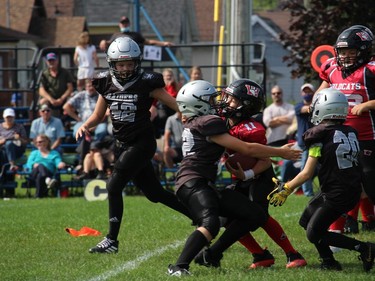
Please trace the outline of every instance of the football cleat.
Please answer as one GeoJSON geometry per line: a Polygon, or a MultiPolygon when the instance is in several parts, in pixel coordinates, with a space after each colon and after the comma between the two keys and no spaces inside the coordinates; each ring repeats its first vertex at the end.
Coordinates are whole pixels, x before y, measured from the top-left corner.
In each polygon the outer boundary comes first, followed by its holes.
{"type": "Polygon", "coordinates": [[[353,218],[352,216],[348,215],[345,222],[344,229],[344,233],[351,234],[355,234],[359,233],[358,221],[353,218]]]}
{"type": "Polygon", "coordinates": [[[373,243],[367,242],[366,244],[366,248],[361,252],[359,257],[357,258],[362,261],[364,270],[367,272],[371,270],[374,264],[375,252],[375,244],[373,243]]]}
{"type": "Polygon", "coordinates": [[[90,253],[117,253],[118,251],[118,249],[119,241],[110,239],[106,237],[94,247],[90,249],[89,250],[90,253]]]}
{"type": "Polygon", "coordinates": [[[177,265],[173,265],[171,263],[168,267],[168,269],[167,274],[171,276],[181,277],[182,276],[187,275],[191,275],[191,274],[188,270],[188,269],[183,268],[177,265]]]}
{"type": "Polygon", "coordinates": [[[210,250],[211,249],[203,249],[195,258],[194,260],[197,264],[208,267],[216,267],[214,268],[220,267],[220,261],[223,256],[222,253],[219,258],[214,258],[211,253],[210,250]]]}
{"type": "Polygon", "coordinates": [[[333,258],[325,258],[327,259],[322,259],[321,262],[320,269],[325,270],[333,270],[340,271],[342,270],[342,266],[341,265],[338,261],[333,258]]]}
{"type": "Polygon", "coordinates": [[[306,260],[303,257],[300,253],[296,252],[297,253],[288,253],[287,256],[287,261],[286,268],[294,268],[306,266],[307,264],[306,260]]]}
{"type": "Polygon", "coordinates": [[[269,267],[273,265],[275,261],[274,256],[266,249],[263,250],[265,251],[261,254],[255,254],[257,253],[252,254],[254,259],[253,258],[253,262],[249,267],[249,269],[254,269],[262,267],[269,267]]]}

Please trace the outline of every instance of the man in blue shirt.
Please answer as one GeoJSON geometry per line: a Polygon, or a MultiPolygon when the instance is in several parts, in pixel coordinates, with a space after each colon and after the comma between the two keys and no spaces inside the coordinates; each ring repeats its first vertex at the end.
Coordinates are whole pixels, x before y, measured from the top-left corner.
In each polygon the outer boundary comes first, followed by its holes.
{"type": "Polygon", "coordinates": [[[41,117],[38,118],[31,122],[30,139],[35,139],[38,135],[42,134],[46,135],[50,138],[51,142],[51,149],[58,150],[61,154],[63,149],[59,146],[62,142],[62,139],[66,136],[64,127],[62,121],[58,118],[51,116],[51,108],[46,104],[42,104],[39,111],[41,117]]]}

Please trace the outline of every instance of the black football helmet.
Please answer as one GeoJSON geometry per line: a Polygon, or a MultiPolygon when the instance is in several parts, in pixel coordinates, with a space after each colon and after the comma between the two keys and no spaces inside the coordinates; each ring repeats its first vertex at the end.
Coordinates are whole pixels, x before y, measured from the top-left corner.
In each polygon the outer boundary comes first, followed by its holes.
{"type": "Polygon", "coordinates": [[[264,107],[265,103],[265,97],[264,92],[261,86],[255,82],[251,80],[247,79],[240,79],[235,81],[225,88],[222,92],[220,103],[219,115],[228,118],[234,117],[240,119],[244,119],[249,118],[254,115],[262,111],[264,107]],[[230,100],[230,96],[235,97],[239,102],[237,106],[233,107],[229,105],[230,100]]]}
{"type": "Polygon", "coordinates": [[[335,52],[338,64],[341,69],[349,72],[353,71],[370,60],[372,55],[372,42],[374,38],[373,34],[370,29],[365,26],[361,25],[355,25],[348,28],[341,33],[338,37],[335,46],[335,52]],[[344,48],[356,49],[357,53],[355,58],[352,58],[345,56],[340,55],[340,50],[344,48]]]}

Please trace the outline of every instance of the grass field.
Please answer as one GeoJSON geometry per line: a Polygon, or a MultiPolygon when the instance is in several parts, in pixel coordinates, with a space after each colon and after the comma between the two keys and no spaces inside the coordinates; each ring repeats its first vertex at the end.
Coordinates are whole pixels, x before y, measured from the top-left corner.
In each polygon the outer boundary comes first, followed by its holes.
{"type": "MultiPolygon", "coordinates": [[[[126,196],[123,223],[119,238],[120,244],[119,254],[105,255],[89,254],[88,249],[96,244],[103,237],[72,237],[65,231],[66,227],[79,229],[83,226],[88,226],[101,231],[104,237],[107,230],[107,201],[87,202],[82,196],[63,199],[53,198],[39,200],[23,198],[0,202],[1,225],[1,237],[0,280],[70,280],[90,281],[109,280],[170,280],[175,278],[166,275],[167,264],[175,262],[187,237],[194,230],[188,219],[160,204],[154,204],[139,196],[126,196]]],[[[319,261],[315,248],[307,241],[303,230],[297,223],[301,212],[307,201],[306,197],[292,195],[283,207],[270,207],[271,214],[281,222],[295,247],[299,251],[303,254],[308,263],[308,267],[297,269],[285,269],[286,258],[281,249],[266,236],[263,230],[256,231],[254,235],[260,243],[274,254],[276,261],[274,267],[257,270],[247,270],[253,258],[238,242],[226,252],[220,269],[212,269],[198,266],[192,263],[191,268],[192,275],[183,279],[212,281],[269,280],[375,280],[375,270],[369,273],[364,273],[357,253],[345,250],[336,254],[336,258],[340,261],[344,268],[343,272],[323,272],[318,269],[319,261]]],[[[355,235],[360,240],[375,240],[374,232],[355,235]]]]}

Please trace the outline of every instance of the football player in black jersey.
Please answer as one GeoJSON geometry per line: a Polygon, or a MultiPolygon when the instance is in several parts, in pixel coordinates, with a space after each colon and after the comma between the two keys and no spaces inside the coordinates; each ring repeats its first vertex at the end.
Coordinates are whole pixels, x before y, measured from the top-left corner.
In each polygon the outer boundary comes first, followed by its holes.
{"type": "Polygon", "coordinates": [[[115,155],[116,160],[113,173],[107,184],[109,208],[109,231],[105,238],[94,247],[89,250],[90,253],[116,253],[118,249],[118,238],[123,212],[123,201],[122,190],[131,179],[136,186],[140,188],[146,197],[151,201],[155,203],[159,202],[186,215],[190,216],[186,208],[178,201],[176,196],[162,187],[154,172],[151,160],[156,150],[156,142],[150,117],[150,108],[155,98],[174,110],[178,111],[176,101],[163,89],[164,85],[163,76],[159,73],[141,71],[141,52],[139,46],[131,39],[127,37],[122,37],[114,40],[109,47],[107,53],[107,60],[109,64],[109,71],[101,73],[93,80],[93,84],[99,95],[94,113],[78,130],[76,135],[77,139],[89,133],[89,129],[94,127],[101,122],[105,115],[107,108],[109,108],[113,127],[113,134],[116,140],[115,155]]]}
{"type": "MultiPolygon", "coordinates": [[[[213,115],[217,93],[214,86],[203,80],[196,80],[188,83],[179,90],[176,100],[184,120],[183,143],[182,148],[184,157],[176,177],[175,187],[177,196],[180,200],[189,210],[198,227],[188,238],[183,250],[176,263],[168,266],[168,274],[174,276],[189,275],[189,265],[194,258],[218,233],[220,229],[220,223],[219,216],[228,217],[233,219],[216,243],[217,248],[221,253],[249,231],[254,230],[266,222],[266,214],[258,204],[250,201],[248,197],[238,192],[228,189],[218,192],[213,185],[216,179],[217,171],[217,165],[225,148],[240,152],[242,154],[260,158],[278,155],[285,158],[299,158],[301,151],[293,150],[288,147],[284,148],[275,148],[255,143],[247,143],[229,135],[225,122],[218,115],[213,115]]],[[[219,265],[222,254],[217,257],[212,257],[219,265]]],[[[254,95],[259,94],[256,89],[252,89],[254,95]]]]}
{"type": "MultiPolygon", "coordinates": [[[[229,132],[229,134],[241,140],[251,143],[267,144],[266,133],[265,127],[260,123],[255,120],[253,116],[259,114],[264,107],[265,95],[263,90],[258,84],[251,80],[247,79],[240,79],[233,82],[222,91],[219,115],[225,118],[229,132]]],[[[273,239],[283,250],[287,258],[286,268],[296,268],[304,266],[307,264],[302,255],[295,250],[279,222],[272,217],[268,211],[269,206],[267,196],[274,188],[272,177],[275,177],[270,158],[262,158],[257,160],[256,165],[263,168],[259,174],[255,174],[252,169],[247,170],[235,169],[226,163],[228,171],[232,173],[233,177],[233,183],[228,187],[244,194],[262,207],[267,217],[267,221],[262,227],[269,237],[273,239]]],[[[251,252],[254,258],[253,262],[248,268],[255,269],[261,267],[268,267],[274,264],[275,259],[268,249],[263,249],[254,238],[251,233],[247,233],[238,241],[251,252]]],[[[201,251],[195,259],[196,263],[206,266],[212,266],[210,262],[210,257],[213,252],[217,257],[215,242],[210,248],[201,251]]],[[[232,154],[232,151],[226,151],[226,153],[232,154]]]]}
{"type": "Polygon", "coordinates": [[[315,126],[305,132],[303,136],[306,146],[309,150],[309,157],[303,170],[292,180],[286,183],[273,179],[277,186],[268,196],[270,203],[275,206],[281,206],[294,189],[313,176],[318,161],[321,165],[318,175],[320,186],[320,191],[309,203],[302,214],[299,222],[302,227],[306,229],[307,238],[316,248],[321,259],[321,268],[327,270],[342,270],[341,264],[335,259],[329,246],[337,247],[356,251],[360,253],[359,257],[363,264],[363,268],[367,272],[373,267],[375,254],[375,243],[363,242],[339,233],[328,231],[330,224],[355,206],[360,198],[362,187],[362,174],[358,159],[360,148],[356,130],[349,126],[343,125],[348,113],[348,101],[344,94],[332,88],[326,88],[315,94],[311,109],[311,121],[315,126]]]}

